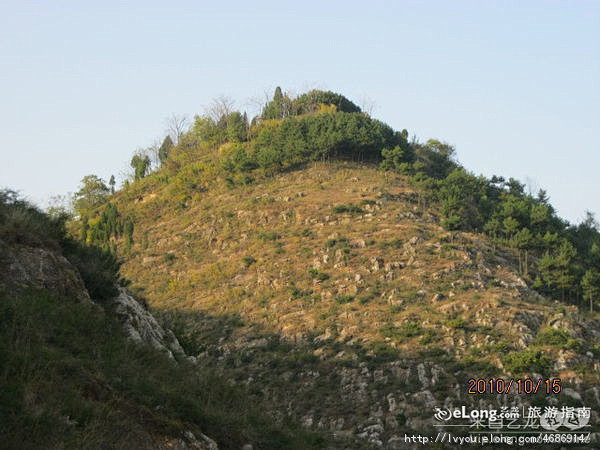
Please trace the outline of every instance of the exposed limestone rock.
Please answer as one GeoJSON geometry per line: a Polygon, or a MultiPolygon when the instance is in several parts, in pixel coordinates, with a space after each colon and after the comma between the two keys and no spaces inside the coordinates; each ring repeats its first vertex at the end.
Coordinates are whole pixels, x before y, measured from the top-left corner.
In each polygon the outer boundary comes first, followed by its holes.
{"type": "Polygon", "coordinates": [[[184,356],[185,354],[175,335],[170,330],[166,330],[159,324],[151,313],[139,302],[127,292],[124,288],[120,288],[119,295],[112,300],[115,313],[122,322],[125,333],[128,338],[136,342],[150,344],[151,346],[164,352],[172,359],[176,356],[184,356]]]}
{"type": "Polygon", "coordinates": [[[46,289],[65,297],[80,301],[90,301],[89,295],[77,269],[63,256],[59,253],[50,249],[20,245],[13,245],[9,246],[0,241],[0,269],[3,273],[0,279],[0,288],[5,290],[30,288],[41,289],[46,289]]]}
{"type": "Polygon", "coordinates": [[[371,265],[371,269],[374,273],[378,271],[384,267],[384,262],[383,258],[379,257],[371,257],[369,261],[371,265]]]}
{"type": "Polygon", "coordinates": [[[161,450],[163,449],[186,450],[218,450],[218,446],[214,440],[201,433],[197,437],[190,431],[185,431],[182,438],[167,438],[162,440],[157,448],[161,450]]]}

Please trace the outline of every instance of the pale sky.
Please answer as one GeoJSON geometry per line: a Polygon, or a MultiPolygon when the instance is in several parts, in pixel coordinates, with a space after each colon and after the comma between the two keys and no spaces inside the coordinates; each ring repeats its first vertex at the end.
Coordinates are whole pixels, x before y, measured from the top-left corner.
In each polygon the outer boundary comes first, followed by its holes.
{"type": "Polygon", "coordinates": [[[512,176],[547,190],[560,215],[577,223],[586,209],[600,214],[600,11],[600,0],[552,1],[378,1],[228,2],[158,2],[0,1],[0,186],[13,188],[42,205],[50,195],[76,191],[81,177],[93,173],[106,179],[125,171],[133,151],[164,136],[165,118],[172,113],[192,115],[200,112],[215,96],[226,95],[238,99],[238,108],[252,110],[250,100],[277,86],[297,92],[314,86],[338,91],[360,104],[365,99],[375,105],[373,115],[397,129],[405,128],[422,140],[436,138],[454,144],[460,161],[476,174],[512,176]]]}

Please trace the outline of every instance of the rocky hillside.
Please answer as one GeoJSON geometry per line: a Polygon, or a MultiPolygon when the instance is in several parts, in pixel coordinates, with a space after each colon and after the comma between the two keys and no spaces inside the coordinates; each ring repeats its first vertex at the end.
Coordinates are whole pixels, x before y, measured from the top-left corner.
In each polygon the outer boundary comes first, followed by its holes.
{"type": "Polygon", "coordinates": [[[114,205],[136,219],[132,246],[124,252],[123,272],[157,312],[177,332],[185,349],[205,365],[221,367],[227,377],[250,388],[256,397],[268,401],[276,418],[292,417],[313,430],[330,430],[335,436],[355,439],[355,445],[398,447],[405,432],[432,430],[434,407],[453,405],[512,405],[553,403],[549,396],[467,395],[467,379],[494,376],[533,376],[560,377],[565,387],[558,401],[599,407],[600,326],[596,315],[583,314],[575,307],[541,296],[519,273],[518,253],[489,241],[483,234],[444,230],[439,209],[419,202],[420,193],[401,175],[383,171],[365,163],[332,162],[317,163],[242,186],[232,186],[221,179],[200,178],[205,188],[183,204],[173,203],[170,185],[160,181],[160,172],[114,196],[114,205]]]}
{"type": "Polygon", "coordinates": [[[206,367],[199,367],[194,357],[187,356],[173,332],[159,324],[143,301],[137,299],[113,280],[101,290],[91,277],[94,273],[97,281],[108,282],[101,273],[110,271],[105,264],[112,259],[97,249],[82,247],[62,234],[60,219],[52,219],[12,196],[0,195],[0,371],[0,438],[2,449],[108,448],[131,449],[182,449],[321,448],[325,441],[318,436],[296,430],[290,425],[276,425],[256,407],[250,405],[243,389],[237,389],[206,367]]]}

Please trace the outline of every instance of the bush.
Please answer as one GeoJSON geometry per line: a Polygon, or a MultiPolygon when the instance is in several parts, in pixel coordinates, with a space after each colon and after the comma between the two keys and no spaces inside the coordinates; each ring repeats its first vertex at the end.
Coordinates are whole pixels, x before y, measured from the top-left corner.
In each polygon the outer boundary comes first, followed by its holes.
{"type": "Polygon", "coordinates": [[[319,281],[324,281],[330,278],[330,277],[327,273],[322,272],[315,268],[310,268],[308,271],[310,276],[315,279],[319,281]]]}
{"type": "Polygon", "coordinates": [[[350,295],[340,295],[336,297],[335,301],[340,304],[346,304],[351,302],[354,301],[355,297],[350,295]]]}
{"type": "Polygon", "coordinates": [[[528,372],[534,372],[543,374],[547,373],[551,366],[551,362],[550,358],[544,355],[542,351],[538,350],[525,350],[521,351],[510,352],[501,359],[506,370],[511,373],[516,374],[528,372]]]}
{"type": "Polygon", "coordinates": [[[350,214],[358,213],[362,213],[364,212],[360,207],[355,205],[351,203],[350,203],[346,205],[345,204],[337,205],[332,208],[333,213],[352,213],[350,214]]]}
{"type": "Polygon", "coordinates": [[[580,351],[582,347],[580,340],[574,338],[565,330],[561,330],[549,327],[540,331],[533,344],[544,346],[544,345],[555,346],[563,349],[580,351]]]}
{"type": "Polygon", "coordinates": [[[281,235],[275,232],[260,232],[258,238],[264,241],[273,241],[277,240],[281,238],[281,235]]]}
{"type": "Polygon", "coordinates": [[[117,285],[119,280],[119,271],[121,263],[113,253],[95,246],[86,246],[78,242],[72,241],[67,241],[64,245],[64,252],[66,257],[78,270],[92,299],[101,300],[106,300],[118,295],[117,285]]]}
{"type": "Polygon", "coordinates": [[[245,256],[242,260],[245,267],[247,268],[249,267],[256,262],[256,259],[254,257],[247,255],[249,256],[245,256]]]}
{"type": "Polygon", "coordinates": [[[399,327],[389,324],[381,328],[381,332],[384,337],[395,338],[407,338],[417,336],[422,334],[423,330],[417,323],[411,322],[405,322],[399,327]]]}

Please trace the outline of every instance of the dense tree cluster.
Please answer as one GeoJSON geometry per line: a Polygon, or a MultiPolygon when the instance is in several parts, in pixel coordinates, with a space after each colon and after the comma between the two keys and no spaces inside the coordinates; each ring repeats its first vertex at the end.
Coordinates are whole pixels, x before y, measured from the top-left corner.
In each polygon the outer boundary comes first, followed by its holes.
{"type": "Polygon", "coordinates": [[[490,237],[493,243],[515,249],[521,274],[531,278],[536,289],[545,294],[564,300],[579,302],[584,299],[590,301],[590,307],[600,291],[600,278],[598,271],[600,264],[600,234],[598,225],[591,213],[580,225],[574,226],[559,218],[551,205],[545,192],[541,190],[536,196],[526,193],[523,184],[512,178],[475,176],[463,168],[453,158],[454,150],[450,145],[431,140],[424,144],[411,143],[414,158],[412,163],[406,163],[402,149],[396,148],[382,151],[383,161],[380,166],[386,170],[397,170],[410,176],[409,180],[419,189],[419,203],[437,205],[441,214],[441,225],[448,230],[484,232],[490,237]]]}
{"type": "Polygon", "coordinates": [[[330,91],[312,90],[297,97],[292,99],[288,94],[283,94],[281,88],[277,87],[274,93],[273,99],[265,105],[260,117],[262,120],[277,119],[282,119],[290,116],[308,114],[317,112],[321,109],[322,105],[333,105],[338,112],[360,113],[361,109],[352,102],[342,95],[330,91]]]}
{"type": "Polygon", "coordinates": [[[414,155],[404,133],[395,132],[391,127],[366,115],[353,103],[339,94],[321,91],[311,91],[296,98],[292,99],[277,88],[271,101],[265,105],[260,116],[253,120],[253,125],[246,131],[246,139],[237,139],[233,136],[227,136],[225,130],[229,129],[230,118],[235,112],[224,118],[222,125],[217,129],[213,120],[207,117],[198,118],[194,127],[201,142],[216,145],[226,142],[243,143],[234,147],[231,157],[225,161],[225,169],[244,172],[259,168],[269,172],[284,170],[311,161],[321,161],[337,158],[351,159],[360,161],[381,159],[382,151],[386,148],[396,149],[399,162],[410,163],[414,155]]]}

